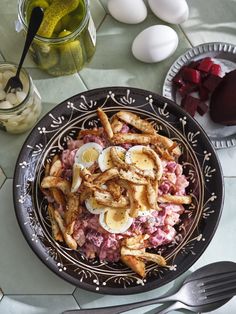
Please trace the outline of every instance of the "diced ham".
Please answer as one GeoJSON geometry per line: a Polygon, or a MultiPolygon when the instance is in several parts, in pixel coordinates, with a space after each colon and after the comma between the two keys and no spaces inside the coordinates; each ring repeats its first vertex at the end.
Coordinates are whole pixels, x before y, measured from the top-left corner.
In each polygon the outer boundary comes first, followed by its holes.
{"type": "Polygon", "coordinates": [[[85,143],[94,142],[100,145],[104,148],[105,146],[105,139],[103,139],[100,137],[95,135],[87,134],[89,135],[85,135],[83,138],[84,145],[85,143]]]}

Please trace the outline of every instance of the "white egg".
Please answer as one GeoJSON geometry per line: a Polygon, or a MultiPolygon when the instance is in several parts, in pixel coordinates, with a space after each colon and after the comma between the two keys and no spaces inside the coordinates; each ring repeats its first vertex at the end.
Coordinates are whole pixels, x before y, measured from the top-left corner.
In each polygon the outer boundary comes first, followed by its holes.
{"type": "Polygon", "coordinates": [[[173,29],[168,26],[164,25],[155,25],[147,28],[137,35],[133,42],[132,47],[132,52],[135,57],[140,61],[150,63],[159,62],[167,58],[172,55],[175,51],[178,45],[178,35],[173,29]]]}
{"type": "MultiPolygon", "coordinates": [[[[98,164],[100,168],[100,169],[103,173],[104,171],[113,167],[114,167],[114,163],[113,165],[110,155],[110,151],[111,147],[109,147],[105,149],[100,153],[98,160],[98,164]]],[[[126,151],[123,147],[118,146],[114,146],[116,149],[118,153],[121,158],[124,158],[126,151]]]]}
{"type": "Polygon", "coordinates": [[[90,142],[81,146],[77,151],[75,157],[75,163],[81,164],[82,165],[87,168],[91,166],[94,162],[98,160],[99,154],[102,152],[103,148],[102,146],[94,142],[90,142]]]}
{"type": "Polygon", "coordinates": [[[127,209],[119,208],[111,208],[106,211],[101,212],[99,218],[99,222],[102,227],[107,231],[111,233],[123,233],[127,231],[132,224],[134,219],[130,217],[127,209]]]}
{"type": "Polygon", "coordinates": [[[83,165],[76,163],[74,163],[72,170],[72,179],[71,192],[73,193],[77,191],[80,186],[82,182],[81,174],[81,170],[84,168],[83,165]]]}
{"type": "Polygon", "coordinates": [[[189,8],[187,2],[184,0],[148,0],[151,9],[156,16],[161,19],[169,23],[174,24],[178,24],[182,23],[188,19],[189,13],[189,8]]]}
{"type": "Polygon", "coordinates": [[[141,145],[136,145],[132,147],[126,152],[125,158],[125,162],[128,164],[133,164],[139,168],[145,170],[152,170],[155,166],[153,159],[152,159],[146,154],[142,151],[145,146],[141,145]]]}
{"type": "Polygon", "coordinates": [[[91,196],[90,198],[89,196],[89,198],[85,200],[85,205],[88,211],[93,214],[99,214],[105,211],[106,210],[108,209],[103,205],[98,204],[95,198],[91,196]]]}
{"type": "Polygon", "coordinates": [[[117,20],[124,23],[131,24],[137,24],[141,22],[146,19],[147,13],[147,9],[143,1],[144,0],[108,0],[108,9],[111,15],[117,20]]]}

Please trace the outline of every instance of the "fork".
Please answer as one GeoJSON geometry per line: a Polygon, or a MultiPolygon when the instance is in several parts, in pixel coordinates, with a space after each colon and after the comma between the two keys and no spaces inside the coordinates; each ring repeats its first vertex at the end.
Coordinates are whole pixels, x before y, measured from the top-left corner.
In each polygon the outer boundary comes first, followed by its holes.
{"type": "MultiPolygon", "coordinates": [[[[158,303],[173,301],[178,301],[169,309],[180,308],[190,308],[194,311],[202,307],[204,308],[215,307],[215,303],[225,299],[219,306],[223,305],[227,300],[236,295],[236,264],[232,262],[219,262],[210,264],[199,269],[188,276],[185,280],[181,288],[174,294],[130,304],[99,308],[68,311],[63,312],[63,314],[73,314],[77,313],[84,314],[90,314],[94,313],[99,314],[118,314],[133,309],[158,303]]],[[[157,313],[163,314],[167,312],[168,308],[157,313]]]]}
{"type": "Polygon", "coordinates": [[[19,77],[22,66],[27,53],[32,42],[38,30],[43,18],[44,14],[41,8],[39,7],[35,7],[32,11],[30,18],[27,35],[26,34],[26,39],[24,47],[19,64],[17,70],[16,75],[10,78],[7,83],[4,89],[6,93],[19,91],[23,89],[23,85],[19,77]]]}
{"type": "Polygon", "coordinates": [[[181,298],[176,297],[178,301],[172,304],[168,307],[157,312],[154,314],[165,314],[171,311],[178,309],[187,309],[196,312],[200,312],[209,311],[217,308],[213,305],[217,304],[218,306],[218,302],[232,297],[232,296],[236,295],[236,273],[228,273],[226,274],[222,274],[219,276],[206,279],[202,282],[198,283],[196,287],[196,291],[192,291],[196,294],[195,304],[188,304],[181,302],[181,298]]]}

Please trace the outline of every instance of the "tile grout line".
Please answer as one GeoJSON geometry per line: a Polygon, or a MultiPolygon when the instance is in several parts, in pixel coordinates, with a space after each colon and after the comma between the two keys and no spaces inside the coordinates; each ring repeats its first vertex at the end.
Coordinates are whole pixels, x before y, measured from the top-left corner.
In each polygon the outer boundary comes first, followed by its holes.
{"type": "Polygon", "coordinates": [[[190,39],[185,32],[181,25],[178,25],[179,28],[182,32],[184,36],[191,46],[191,47],[195,47],[194,46],[191,41],[190,39]]]}
{"type": "Polygon", "coordinates": [[[0,303],[1,301],[2,300],[4,295],[2,289],[0,287],[0,303]]]}

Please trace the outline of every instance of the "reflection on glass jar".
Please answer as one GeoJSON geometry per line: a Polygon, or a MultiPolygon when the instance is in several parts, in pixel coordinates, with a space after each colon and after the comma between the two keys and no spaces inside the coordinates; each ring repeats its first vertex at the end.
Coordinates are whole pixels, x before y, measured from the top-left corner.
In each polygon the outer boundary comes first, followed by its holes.
{"type": "Polygon", "coordinates": [[[26,33],[30,13],[35,6],[41,6],[44,10],[44,18],[37,34],[31,46],[31,53],[34,61],[41,69],[54,76],[68,75],[77,72],[83,68],[85,64],[90,61],[95,52],[96,40],[96,31],[89,9],[88,0],[69,0],[65,1],[61,0],[19,0],[19,8],[18,19],[26,33]]]}
{"type": "Polygon", "coordinates": [[[5,94],[4,88],[7,82],[10,77],[15,76],[17,70],[17,66],[13,64],[4,63],[4,62],[0,64],[0,129],[8,132],[13,134],[22,133],[33,127],[37,121],[40,115],[42,109],[40,96],[29,75],[24,69],[21,70],[20,75],[20,79],[23,85],[23,91],[16,91],[15,93],[11,93],[5,94]]]}

